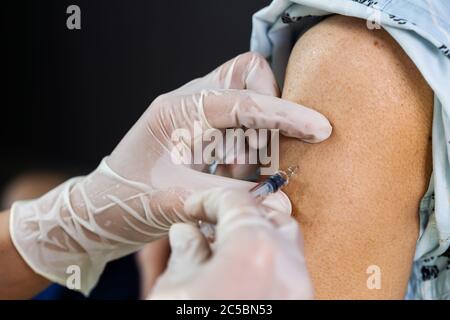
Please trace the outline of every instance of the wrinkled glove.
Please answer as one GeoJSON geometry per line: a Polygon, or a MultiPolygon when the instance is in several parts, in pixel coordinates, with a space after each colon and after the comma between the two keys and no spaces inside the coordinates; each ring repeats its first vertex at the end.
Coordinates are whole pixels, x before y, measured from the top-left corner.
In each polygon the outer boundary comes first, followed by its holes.
{"type": "Polygon", "coordinates": [[[203,78],[197,79],[170,93],[162,95],[155,100],[110,155],[103,160],[97,169],[87,176],[71,179],[37,200],[18,202],[12,206],[10,224],[11,237],[16,248],[28,265],[37,273],[65,286],[68,266],[79,266],[81,273],[81,286],[79,290],[86,294],[93,288],[108,261],[121,257],[139,249],[142,245],[165,235],[173,223],[190,221],[194,218],[183,210],[184,199],[192,192],[218,186],[225,186],[250,188],[253,184],[246,182],[212,175],[197,171],[195,166],[176,164],[172,155],[177,145],[171,138],[175,129],[184,129],[193,135],[192,141],[184,141],[183,148],[191,150],[193,141],[198,140],[193,127],[197,122],[202,129],[238,127],[279,129],[282,134],[312,142],[318,142],[327,138],[331,132],[331,127],[325,116],[299,105],[276,98],[278,91],[274,78],[266,61],[257,55],[249,53],[239,56],[218,68],[203,78]]]}
{"type": "Polygon", "coordinates": [[[169,238],[172,251],[166,271],[161,275],[149,297],[153,299],[313,299],[313,293],[303,254],[303,243],[298,223],[286,213],[257,204],[248,192],[225,189],[214,189],[193,195],[185,202],[185,211],[191,216],[216,222],[216,242],[210,246],[206,238],[195,225],[184,223],[175,224],[170,228],[169,238]]]}

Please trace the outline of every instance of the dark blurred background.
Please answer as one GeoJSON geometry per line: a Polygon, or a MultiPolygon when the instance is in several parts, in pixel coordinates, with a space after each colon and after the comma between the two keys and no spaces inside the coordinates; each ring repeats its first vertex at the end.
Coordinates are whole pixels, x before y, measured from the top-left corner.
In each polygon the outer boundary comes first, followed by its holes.
{"type": "Polygon", "coordinates": [[[203,75],[230,58],[249,49],[252,13],[271,2],[267,0],[193,0],[188,1],[162,0],[39,0],[31,1],[16,0],[2,2],[1,36],[2,42],[2,65],[0,145],[0,189],[17,174],[30,169],[56,169],[75,175],[86,173],[94,169],[101,159],[110,152],[156,96],[173,89],[196,77],[203,75]],[[76,3],[81,9],[81,30],[68,30],[66,26],[66,7],[76,3]]]}

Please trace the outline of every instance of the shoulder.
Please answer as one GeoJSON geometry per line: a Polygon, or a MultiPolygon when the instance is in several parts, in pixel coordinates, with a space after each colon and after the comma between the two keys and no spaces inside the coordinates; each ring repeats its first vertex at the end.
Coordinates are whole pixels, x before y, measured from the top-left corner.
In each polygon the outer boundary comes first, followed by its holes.
{"type": "Polygon", "coordinates": [[[282,167],[297,163],[301,171],[298,181],[292,181],[286,190],[293,204],[295,214],[305,234],[306,259],[319,297],[400,297],[406,286],[417,237],[418,206],[428,184],[431,170],[431,145],[430,140],[433,103],[433,93],[413,63],[394,40],[384,30],[368,30],[363,20],[333,15],[309,30],[298,40],[290,56],[282,97],[310,107],[326,115],[334,127],[332,136],[323,143],[312,145],[286,139],[281,143],[282,167]],[[375,262],[383,271],[385,291],[367,291],[365,270],[375,262]]]}

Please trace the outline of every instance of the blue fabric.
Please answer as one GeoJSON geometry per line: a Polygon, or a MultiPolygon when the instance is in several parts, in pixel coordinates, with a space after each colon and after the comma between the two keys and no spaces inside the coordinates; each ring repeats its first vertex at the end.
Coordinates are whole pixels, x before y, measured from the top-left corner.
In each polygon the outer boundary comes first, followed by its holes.
{"type": "Polygon", "coordinates": [[[253,15],[253,29],[251,41],[251,49],[263,55],[270,61],[280,85],[282,83],[286,66],[290,52],[296,40],[305,30],[325,16],[335,14],[357,17],[378,23],[395,39],[415,64],[433,90],[435,95],[432,139],[433,171],[428,190],[421,201],[419,212],[420,220],[420,232],[417,244],[412,274],[410,279],[407,298],[414,299],[450,299],[450,123],[450,1],[445,0],[274,0],[270,5],[253,15]]]}

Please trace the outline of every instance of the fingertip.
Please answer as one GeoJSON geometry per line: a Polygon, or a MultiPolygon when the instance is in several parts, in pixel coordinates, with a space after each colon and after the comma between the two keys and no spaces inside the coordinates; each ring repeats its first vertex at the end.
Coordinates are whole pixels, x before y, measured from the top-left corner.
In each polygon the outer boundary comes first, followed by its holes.
{"type": "Polygon", "coordinates": [[[286,215],[290,216],[292,212],[292,205],[290,200],[288,196],[282,191],[279,191],[275,193],[268,196],[262,203],[265,207],[273,211],[282,213],[286,215]]]}
{"type": "Polygon", "coordinates": [[[333,128],[329,122],[325,117],[322,121],[314,123],[311,123],[310,128],[310,130],[305,130],[303,133],[304,137],[306,133],[307,138],[302,138],[303,141],[311,143],[318,143],[328,139],[331,136],[333,128]]]}
{"type": "Polygon", "coordinates": [[[327,139],[332,134],[332,127],[328,119],[321,113],[313,109],[291,101],[285,101],[284,116],[288,122],[287,128],[290,126],[294,130],[287,130],[287,132],[283,134],[297,138],[310,143],[317,143],[327,139]]]}
{"type": "Polygon", "coordinates": [[[331,125],[327,118],[322,114],[312,109],[291,101],[284,100],[276,97],[265,96],[257,93],[248,91],[241,99],[242,103],[238,113],[238,122],[250,128],[279,129],[281,133],[285,136],[296,138],[311,143],[316,143],[325,140],[331,135],[332,129],[331,125]]]}

